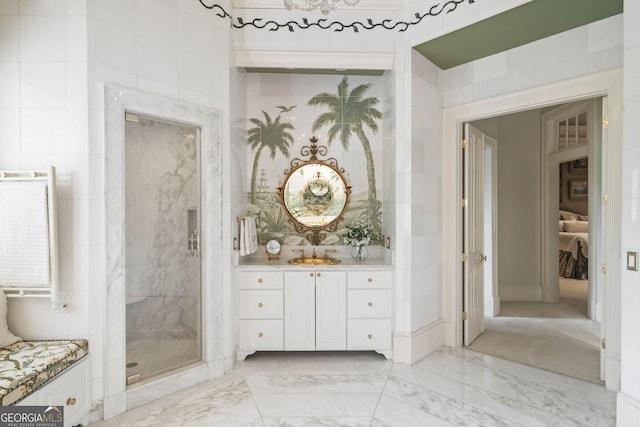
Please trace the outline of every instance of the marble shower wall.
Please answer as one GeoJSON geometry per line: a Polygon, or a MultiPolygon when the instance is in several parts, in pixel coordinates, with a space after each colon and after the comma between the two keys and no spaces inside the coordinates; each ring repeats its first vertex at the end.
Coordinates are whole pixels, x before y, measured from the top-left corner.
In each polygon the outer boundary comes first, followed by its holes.
{"type": "Polygon", "coordinates": [[[199,181],[197,128],[140,118],[138,123],[126,121],[125,168],[126,272],[127,326],[127,336],[155,334],[159,331],[182,336],[195,336],[199,322],[198,313],[200,289],[200,259],[187,255],[187,240],[188,232],[187,211],[194,208],[200,215],[199,202],[200,196],[199,181]]]}

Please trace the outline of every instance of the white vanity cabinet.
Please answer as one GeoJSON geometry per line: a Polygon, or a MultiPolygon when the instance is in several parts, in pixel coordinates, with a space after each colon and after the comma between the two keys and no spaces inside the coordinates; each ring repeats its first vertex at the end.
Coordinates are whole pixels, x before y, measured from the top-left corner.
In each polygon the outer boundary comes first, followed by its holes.
{"type": "Polygon", "coordinates": [[[239,277],[238,308],[239,319],[238,334],[238,358],[242,360],[248,355],[260,350],[269,350],[273,351],[284,350],[283,325],[283,274],[279,272],[240,272],[239,277]]]}
{"type": "Polygon", "coordinates": [[[390,271],[355,271],[348,273],[348,284],[347,299],[348,303],[347,316],[347,350],[374,350],[390,358],[392,346],[391,338],[392,330],[392,277],[390,271]]]}
{"type": "Polygon", "coordinates": [[[373,350],[382,354],[390,360],[392,356],[392,315],[393,311],[392,274],[390,270],[372,269],[366,271],[356,270],[310,270],[302,269],[273,271],[239,271],[238,309],[239,322],[237,359],[242,360],[248,355],[261,350],[281,351],[360,350],[373,350]]]}
{"type": "Polygon", "coordinates": [[[303,271],[299,272],[285,272],[284,296],[285,300],[284,319],[284,332],[285,350],[290,351],[337,350],[346,350],[346,273],[341,271],[303,271]]]}

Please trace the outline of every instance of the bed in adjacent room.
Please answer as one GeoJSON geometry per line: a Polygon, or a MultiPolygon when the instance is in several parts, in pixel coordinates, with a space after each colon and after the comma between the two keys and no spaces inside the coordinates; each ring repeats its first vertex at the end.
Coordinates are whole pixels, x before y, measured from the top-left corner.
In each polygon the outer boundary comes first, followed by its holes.
{"type": "Polygon", "coordinates": [[[570,278],[581,280],[588,280],[589,230],[588,216],[566,211],[560,211],[559,232],[559,274],[561,277],[570,278]]]}

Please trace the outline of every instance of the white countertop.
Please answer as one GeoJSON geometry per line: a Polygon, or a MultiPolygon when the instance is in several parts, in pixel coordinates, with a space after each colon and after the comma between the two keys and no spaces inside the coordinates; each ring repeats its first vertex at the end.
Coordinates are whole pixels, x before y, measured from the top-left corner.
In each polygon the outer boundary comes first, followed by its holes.
{"type": "Polygon", "coordinates": [[[238,269],[242,271],[251,271],[280,270],[294,271],[301,270],[339,270],[346,271],[389,270],[394,267],[390,264],[385,264],[382,258],[369,258],[365,261],[357,262],[352,259],[341,259],[341,263],[332,265],[321,264],[315,265],[311,264],[301,265],[293,265],[288,263],[286,259],[274,260],[270,261],[266,259],[259,259],[249,260],[238,264],[238,269]]]}
{"type": "MultiPolygon", "coordinates": [[[[335,251],[330,254],[333,258],[340,259],[341,263],[332,265],[320,264],[293,265],[286,262],[290,259],[300,257],[299,251],[303,247],[296,247],[284,246],[282,252],[278,260],[268,260],[263,246],[261,246],[256,253],[249,256],[240,257],[236,256],[236,264],[239,270],[244,271],[264,271],[265,269],[297,271],[302,270],[347,270],[351,271],[366,270],[388,270],[393,269],[393,252],[381,246],[373,246],[369,247],[369,257],[364,261],[356,262],[350,255],[350,247],[340,246],[322,246],[316,247],[317,257],[320,258],[325,255],[325,250],[328,249],[335,251]]],[[[313,247],[304,247],[306,258],[310,258],[313,251],[313,247]]]]}

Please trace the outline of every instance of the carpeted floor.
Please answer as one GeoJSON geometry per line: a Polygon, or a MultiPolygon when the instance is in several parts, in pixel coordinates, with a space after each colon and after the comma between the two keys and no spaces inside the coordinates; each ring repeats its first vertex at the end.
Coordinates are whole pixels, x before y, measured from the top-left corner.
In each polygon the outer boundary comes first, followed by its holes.
{"type": "Polygon", "coordinates": [[[521,363],[596,383],[600,383],[600,351],[599,347],[600,323],[587,319],[587,305],[588,285],[587,281],[560,279],[560,303],[550,304],[531,302],[502,302],[500,316],[495,318],[485,317],[485,331],[468,348],[521,363]]]}

